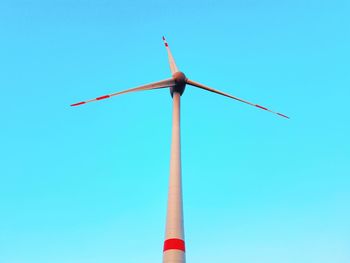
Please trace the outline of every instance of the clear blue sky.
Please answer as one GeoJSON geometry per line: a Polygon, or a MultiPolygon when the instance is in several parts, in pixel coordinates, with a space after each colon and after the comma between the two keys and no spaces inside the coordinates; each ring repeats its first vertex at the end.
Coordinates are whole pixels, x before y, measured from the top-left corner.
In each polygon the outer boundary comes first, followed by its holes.
{"type": "Polygon", "coordinates": [[[223,97],[188,87],[182,98],[182,135],[185,226],[188,262],[293,263],[350,263],[350,129],[349,116],[350,6],[348,0],[226,1],[80,1],[1,0],[0,5],[0,84],[1,90],[0,169],[0,263],[148,263],[161,262],[164,231],[169,164],[171,117],[171,98],[167,90],[131,94],[76,108],[68,107],[71,103],[166,78],[170,75],[167,59],[161,36],[166,36],[179,67],[191,79],[292,116],[290,121],[223,97]]]}

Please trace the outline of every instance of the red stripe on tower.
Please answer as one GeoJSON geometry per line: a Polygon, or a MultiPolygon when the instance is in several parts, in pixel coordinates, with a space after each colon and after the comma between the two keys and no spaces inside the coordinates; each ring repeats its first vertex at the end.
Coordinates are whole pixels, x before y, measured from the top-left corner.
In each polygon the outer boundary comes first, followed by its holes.
{"type": "Polygon", "coordinates": [[[111,96],[108,95],[104,95],[106,96],[103,96],[96,98],[96,100],[100,100],[109,98],[111,96]]]}
{"type": "Polygon", "coordinates": [[[180,250],[185,252],[185,242],[183,240],[175,238],[171,238],[173,239],[169,239],[165,240],[164,245],[163,251],[165,252],[165,251],[173,249],[180,250]]]}

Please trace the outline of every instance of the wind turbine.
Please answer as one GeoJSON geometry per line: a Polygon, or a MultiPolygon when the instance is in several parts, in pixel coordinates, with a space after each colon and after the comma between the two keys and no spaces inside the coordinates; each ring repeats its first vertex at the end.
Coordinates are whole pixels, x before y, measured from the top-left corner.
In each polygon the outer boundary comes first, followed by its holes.
{"type": "Polygon", "coordinates": [[[167,51],[172,77],[167,79],[140,86],[115,93],[105,95],[92,99],[73,104],[70,106],[77,106],[113,97],[119,95],[139,91],[167,88],[170,88],[170,92],[173,100],[172,133],[169,186],[168,193],[168,199],[165,238],[163,250],[163,263],[185,263],[185,246],[184,235],[183,212],[182,190],[181,167],[180,125],[180,98],[184,91],[187,84],[202,89],[245,103],[258,108],[278,115],[285,118],[290,118],[285,115],[271,110],[265,107],[247,101],[188,79],[183,72],[179,71],[164,35],[163,41],[167,51]]]}

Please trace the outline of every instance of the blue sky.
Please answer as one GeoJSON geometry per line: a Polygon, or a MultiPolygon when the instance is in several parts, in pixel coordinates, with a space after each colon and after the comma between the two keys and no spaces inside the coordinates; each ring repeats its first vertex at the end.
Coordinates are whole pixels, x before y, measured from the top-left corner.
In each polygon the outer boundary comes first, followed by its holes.
{"type": "Polygon", "coordinates": [[[171,98],[167,89],[133,94],[75,108],[68,107],[72,103],[169,77],[170,73],[161,36],[166,36],[179,68],[191,79],[292,116],[288,120],[205,91],[187,87],[182,100],[182,148],[185,226],[188,262],[293,263],[348,263],[350,259],[350,158],[349,89],[350,3],[344,0],[271,1],[75,1],[3,0],[0,4],[0,76],[1,98],[0,161],[0,263],[40,263],[161,262],[164,231],[169,163],[171,120],[171,98]]]}

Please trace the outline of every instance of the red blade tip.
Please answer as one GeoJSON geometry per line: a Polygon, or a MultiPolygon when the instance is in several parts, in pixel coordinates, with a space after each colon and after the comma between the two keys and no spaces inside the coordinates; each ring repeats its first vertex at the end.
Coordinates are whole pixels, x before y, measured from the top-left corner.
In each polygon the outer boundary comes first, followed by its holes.
{"type": "Polygon", "coordinates": [[[69,106],[78,106],[86,103],[84,102],[78,102],[80,103],[76,103],[69,106]]]}
{"type": "Polygon", "coordinates": [[[279,115],[285,118],[290,119],[289,117],[283,114],[279,113],[276,113],[279,115]]]}
{"type": "Polygon", "coordinates": [[[268,109],[262,106],[256,104],[255,106],[264,110],[268,110],[268,109]]]}
{"type": "Polygon", "coordinates": [[[110,96],[109,95],[106,95],[96,98],[96,100],[100,100],[110,98],[110,96]]]}

